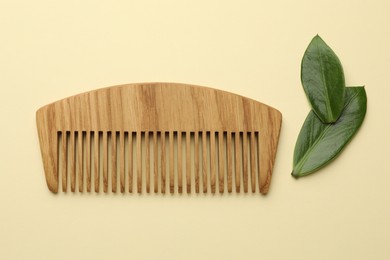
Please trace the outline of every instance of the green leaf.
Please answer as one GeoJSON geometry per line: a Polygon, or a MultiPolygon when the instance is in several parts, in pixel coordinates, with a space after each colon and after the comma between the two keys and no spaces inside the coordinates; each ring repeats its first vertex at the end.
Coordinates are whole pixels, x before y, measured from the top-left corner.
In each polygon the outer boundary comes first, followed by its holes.
{"type": "Polygon", "coordinates": [[[338,155],[360,127],[364,119],[366,113],[367,101],[366,93],[364,87],[347,87],[343,112],[337,122],[332,124],[326,124],[322,123],[312,110],[305,121],[298,137],[294,152],[293,167],[292,176],[299,177],[305,176],[315,171],[324,166],[338,155]]]}
{"type": "Polygon", "coordinates": [[[313,110],[323,123],[332,123],[336,121],[342,113],[345,89],[345,81],[342,66],[338,58],[331,48],[317,35],[312,40],[306,50],[301,63],[301,80],[304,90],[313,110]]]}

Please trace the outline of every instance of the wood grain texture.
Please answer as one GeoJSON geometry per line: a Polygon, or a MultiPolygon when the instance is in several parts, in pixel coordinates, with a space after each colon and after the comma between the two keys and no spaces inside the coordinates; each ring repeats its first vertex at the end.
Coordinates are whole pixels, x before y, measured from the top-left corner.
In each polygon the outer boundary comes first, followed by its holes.
{"type": "Polygon", "coordinates": [[[176,83],[144,83],[109,87],[88,92],[60,100],[40,108],[36,114],[38,132],[47,184],[51,192],[58,192],[60,178],[64,193],[68,188],[67,183],[70,179],[70,190],[76,193],[76,184],[79,192],[100,192],[100,180],[102,179],[103,192],[108,192],[111,183],[111,192],[117,192],[118,172],[120,192],[128,191],[133,192],[133,175],[136,176],[136,192],[142,192],[144,186],[149,193],[152,186],[155,193],[160,192],[165,193],[167,184],[170,192],[183,192],[184,180],[186,192],[209,192],[215,193],[217,184],[220,194],[226,190],[232,192],[234,186],[236,192],[251,190],[266,194],[269,189],[281,125],[281,113],[268,105],[234,94],[210,88],[176,83]]]}

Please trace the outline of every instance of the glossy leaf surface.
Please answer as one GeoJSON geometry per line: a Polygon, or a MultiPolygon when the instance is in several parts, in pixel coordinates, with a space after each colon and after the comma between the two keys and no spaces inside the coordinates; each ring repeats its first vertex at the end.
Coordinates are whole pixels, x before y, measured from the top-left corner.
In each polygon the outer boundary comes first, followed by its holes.
{"type": "Polygon", "coordinates": [[[346,87],[344,107],[342,114],[335,124],[324,124],[316,115],[313,111],[310,112],[305,121],[298,137],[294,152],[293,169],[292,175],[295,177],[301,177],[309,174],[324,166],[338,155],[360,127],[364,119],[366,113],[367,101],[366,93],[364,87],[346,87]]]}
{"type": "Polygon", "coordinates": [[[323,41],[321,37],[317,35],[312,40],[306,50],[301,63],[301,80],[304,90],[314,112],[315,112],[322,122],[327,123],[333,123],[340,117],[343,108],[345,88],[345,81],[342,66],[337,56],[329,46],[323,41]]]}

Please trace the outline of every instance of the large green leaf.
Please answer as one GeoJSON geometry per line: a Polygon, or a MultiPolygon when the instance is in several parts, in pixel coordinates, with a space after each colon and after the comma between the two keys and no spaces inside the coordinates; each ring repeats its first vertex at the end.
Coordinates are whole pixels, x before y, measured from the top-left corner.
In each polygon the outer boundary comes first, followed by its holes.
{"type": "Polygon", "coordinates": [[[312,110],[305,121],[298,137],[294,152],[293,167],[292,175],[295,177],[301,177],[309,174],[317,170],[325,165],[337,156],[357,131],[361,125],[364,119],[366,113],[367,101],[366,93],[364,87],[347,87],[343,112],[337,122],[332,124],[326,124],[322,123],[312,110]]]}
{"type": "Polygon", "coordinates": [[[345,81],[342,66],[338,58],[331,48],[317,35],[312,40],[306,50],[301,63],[301,80],[304,90],[313,110],[323,123],[333,123],[338,119],[342,112],[343,106],[345,87],[345,81]]]}

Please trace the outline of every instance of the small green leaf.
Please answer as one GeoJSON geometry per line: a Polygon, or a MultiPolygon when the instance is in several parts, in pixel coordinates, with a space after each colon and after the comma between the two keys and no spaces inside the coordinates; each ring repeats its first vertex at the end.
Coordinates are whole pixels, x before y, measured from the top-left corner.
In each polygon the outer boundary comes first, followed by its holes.
{"type": "Polygon", "coordinates": [[[299,177],[305,176],[315,171],[324,166],[338,155],[360,127],[364,119],[366,113],[367,101],[366,93],[364,87],[350,87],[346,89],[346,93],[343,112],[337,122],[332,124],[326,124],[322,123],[312,110],[305,121],[298,137],[294,152],[293,167],[292,176],[299,177]]]}
{"type": "Polygon", "coordinates": [[[322,122],[327,123],[333,123],[338,119],[342,112],[343,106],[345,87],[345,81],[342,66],[338,58],[331,48],[317,35],[312,40],[306,50],[301,63],[301,80],[304,90],[313,110],[322,122]]]}

